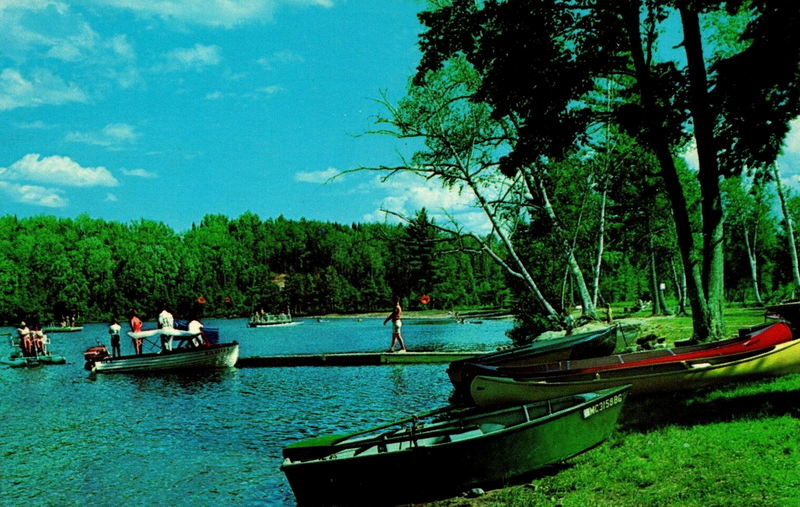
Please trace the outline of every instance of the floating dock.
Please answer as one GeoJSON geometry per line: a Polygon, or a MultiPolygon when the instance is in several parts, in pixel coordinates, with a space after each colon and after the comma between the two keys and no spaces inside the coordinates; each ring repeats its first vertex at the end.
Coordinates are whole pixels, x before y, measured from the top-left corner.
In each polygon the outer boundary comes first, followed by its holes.
{"type": "Polygon", "coordinates": [[[459,360],[475,357],[484,354],[480,352],[472,352],[410,351],[403,353],[376,352],[356,353],[335,353],[265,356],[240,357],[236,365],[238,368],[257,367],[321,366],[355,366],[401,364],[419,364],[448,363],[459,360]]]}

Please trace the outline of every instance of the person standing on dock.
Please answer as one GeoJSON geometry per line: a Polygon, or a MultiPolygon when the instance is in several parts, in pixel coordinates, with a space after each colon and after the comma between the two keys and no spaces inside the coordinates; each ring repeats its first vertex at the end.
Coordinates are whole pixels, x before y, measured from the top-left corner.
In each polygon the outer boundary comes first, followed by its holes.
{"type": "Polygon", "coordinates": [[[115,318],[109,326],[109,331],[111,343],[112,353],[112,357],[117,357],[121,356],[120,347],[120,336],[121,326],[115,318]]]}
{"type": "MultiPolygon", "coordinates": [[[[142,322],[137,313],[136,310],[131,310],[130,325],[132,332],[140,332],[142,329],[142,322]]],[[[134,349],[136,355],[140,355],[142,352],[142,338],[132,338],[134,349]]]]}
{"type": "Polygon", "coordinates": [[[398,344],[400,348],[397,352],[406,352],[407,350],[401,333],[402,321],[402,309],[400,303],[400,298],[396,296],[394,300],[395,302],[394,307],[391,313],[384,321],[384,325],[391,320],[392,322],[392,341],[388,352],[394,352],[395,344],[398,344]]]}

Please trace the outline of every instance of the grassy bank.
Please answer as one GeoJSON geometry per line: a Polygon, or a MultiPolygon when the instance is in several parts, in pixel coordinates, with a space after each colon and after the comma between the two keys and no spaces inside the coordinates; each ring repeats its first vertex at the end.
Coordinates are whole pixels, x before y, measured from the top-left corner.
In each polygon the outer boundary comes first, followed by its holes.
{"type": "MultiPolygon", "coordinates": [[[[780,378],[729,385],[719,389],[634,399],[627,402],[617,428],[608,442],[559,466],[544,471],[523,484],[491,491],[478,498],[459,498],[436,502],[439,506],[484,505],[515,505],[612,506],[668,505],[693,506],[720,505],[800,505],[800,374],[780,378]]],[[[641,320],[643,332],[665,337],[668,343],[691,335],[691,319],[671,317],[646,318],[631,316],[641,320]]],[[[737,329],[764,322],[764,310],[732,309],[726,313],[727,334],[734,335],[737,329]]]]}

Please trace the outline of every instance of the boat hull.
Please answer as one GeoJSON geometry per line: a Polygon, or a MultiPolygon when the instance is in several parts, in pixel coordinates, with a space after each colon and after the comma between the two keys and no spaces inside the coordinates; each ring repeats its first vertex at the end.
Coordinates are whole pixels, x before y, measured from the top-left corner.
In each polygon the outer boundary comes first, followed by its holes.
{"type": "Polygon", "coordinates": [[[547,403],[488,413],[475,428],[461,434],[450,435],[440,443],[425,443],[421,440],[417,447],[407,442],[405,448],[361,454],[343,458],[331,457],[301,461],[286,460],[281,468],[286,475],[299,504],[389,504],[419,502],[456,495],[473,487],[503,485],[543,467],[573,457],[603,442],[614,428],[624,399],[624,388],[596,394],[590,392],[583,401],[567,409],[527,420],[506,427],[500,424],[511,410],[524,417],[523,413],[535,414],[538,407],[546,407],[547,403]]]}
{"type": "Polygon", "coordinates": [[[87,368],[94,373],[122,373],[153,372],[183,370],[221,369],[235,366],[239,355],[239,346],[237,342],[193,349],[180,350],[164,353],[133,356],[126,356],[87,362],[87,368]]]}
{"type": "Polygon", "coordinates": [[[630,384],[632,395],[689,390],[715,386],[730,382],[762,377],[800,373],[800,340],[793,340],[748,353],[669,363],[660,363],[648,366],[599,371],[589,374],[554,375],[521,379],[480,375],[475,377],[470,386],[470,396],[476,405],[484,407],[498,406],[542,400],[560,396],[630,384]]]}
{"type": "Polygon", "coordinates": [[[475,375],[471,366],[475,364],[496,366],[513,367],[525,366],[531,364],[588,358],[607,355],[613,353],[617,344],[618,325],[604,329],[580,334],[574,336],[549,339],[527,345],[453,362],[448,366],[447,373],[458,395],[464,394],[468,391],[470,383],[475,375]]]}

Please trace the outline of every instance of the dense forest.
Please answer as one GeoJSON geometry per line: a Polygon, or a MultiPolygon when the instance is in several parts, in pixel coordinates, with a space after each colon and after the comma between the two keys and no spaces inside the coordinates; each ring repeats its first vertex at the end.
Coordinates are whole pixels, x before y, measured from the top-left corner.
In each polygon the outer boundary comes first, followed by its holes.
{"type": "MultiPolygon", "coordinates": [[[[76,315],[85,322],[125,316],[133,307],[149,317],[158,313],[160,304],[168,304],[177,316],[246,316],[261,308],[272,313],[289,311],[295,315],[379,311],[388,311],[394,293],[401,296],[407,309],[457,310],[472,307],[513,307],[522,322],[535,317],[527,289],[503,267],[510,254],[494,237],[476,238],[452,234],[429,218],[425,209],[403,225],[371,224],[344,225],[305,220],[261,219],[251,212],[234,219],[212,214],[181,235],[162,223],[142,220],[126,224],[99,220],[83,215],[71,220],[44,216],[21,219],[9,215],[0,219],[0,318],[7,325],[25,319],[55,322],[65,315],[76,315]],[[500,260],[486,254],[485,247],[501,253],[500,260]],[[431,296],[427,307],[418,301],[422,293],[431,296]]],[[[656,313],[677,312],[682,298],[681,265],[666,203],[642,181],[614,190],[614,199],[607,204],[604,219],[605,246],[598,293],[599,306],[622,303],[633,308],[638,300],[652,301],[656,293],[671,302],[649,307],[656,313]]],[[[727,299],[750,304],[783,299],[792,296],[793,283],[786,224],[774,184],[755,185],[742,177],[725,181],[724,199],[729,225],[725,240],[727,299]]],[[[512,245],[542,282],[542,292],[563,311],[581,304],[579,296],[546,216],[533,214],[514,234],[512,245]]],[[[592,263],[600,224],[599,201],[591,199],[590,180],[572,171],[559,182],[551,200],[564,212],[560,221],[570,232],[578,262],[592,263]]],[[[785,208],[794,221],[800,219],[800,197],[786,195],[785,208]]]]}
{"type": "Polygon", "coordinates": [[[508,294],[501,271],[488,258],[454,251],[441,241],[423,209],[408,226],[372,224],[343,225],[281,218],[264,220],[249,212],[235,219],[211,214],[182,235],[161,223],[144,220],[123,224],[93,219],[83,214],[73,220],[43,216],[21,219],[9,215],[0,219],[0,322],[13,323],[25,318],[43,323],[57,322],[64,316],[74,316],[83,321],[123,318],[134,308],[147,317],[158,313],[160,305],[167,304],[179,318],[199,312],[204,316],[247,316],[256,310],[301,315],[340,312],[389,311],[393,294],[402,295],[408,308],[418,309],[420,295],[429,294],[431,308],[450,310],[459,306],[501,306],[507,304],[508,294]]]}

